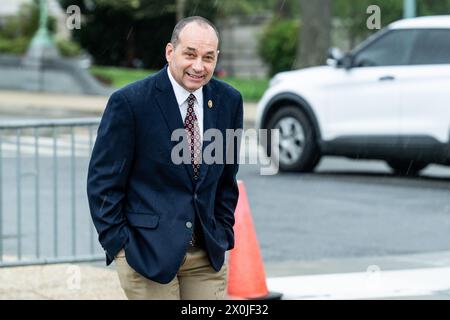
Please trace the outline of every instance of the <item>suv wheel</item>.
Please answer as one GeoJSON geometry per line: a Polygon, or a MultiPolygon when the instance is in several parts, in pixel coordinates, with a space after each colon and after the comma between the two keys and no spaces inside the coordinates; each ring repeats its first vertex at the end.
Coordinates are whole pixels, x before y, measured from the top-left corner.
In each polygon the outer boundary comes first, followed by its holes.
{"type": "Polygon", "coordinates": [[[407,160],[391,160],[387,161],[387,163],[393,170],[395,174],[412,176],[416,175],[423,169],[428,165],[428,163],[419,161],[407,160]]]}
{"type": "MultiPolygon", "coordinates": [[[[279,129],[279,167],[281,171],[300,171],[307,172],[312,171],[320,159],[320,154],[317,143],[316,134],[313,127],[308,119],[305,115],[298,107],[292,106],[283,107],[272,116],[268,123],[267,129],[279,129]]],[[[268,149],[271,150],[270,143],[268,143],[268,149]]]]}

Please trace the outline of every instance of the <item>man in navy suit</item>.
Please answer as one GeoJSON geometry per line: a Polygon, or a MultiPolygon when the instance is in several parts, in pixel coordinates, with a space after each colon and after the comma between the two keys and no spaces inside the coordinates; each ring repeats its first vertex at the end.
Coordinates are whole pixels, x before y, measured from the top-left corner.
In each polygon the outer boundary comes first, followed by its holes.
{"type": "Polygon", "coordinates": [[[239,139],[225,140],[227,128],[239,131],[243,125],[243,101],[240,93],[229,85],[212,78],[218,56],[218,31],[212,23],[200,16],[182,19],[174,28],[171,40],[166,47],[167,66],[156,74],[131,84],[113,93],[108,102],[100,124],[89,167],[87,188],[90,210],[108,265],[115,260],[121,285],[129,299],[224,299],[226,291],[226,273],[225,252],[234,247],[234,211],[239,197],[236,176],[238,169],[239,139]],[[228,159],[207,164],[198,157],[212,141],[202,139],[208,129],[215,129],[224,136],[222,150],[228,159]],[[178,164],[174,163],[172,150],[180,142],[172,140],[172,133],[181,129],[185,134],[185,143],[188,161],[178,164]]]}

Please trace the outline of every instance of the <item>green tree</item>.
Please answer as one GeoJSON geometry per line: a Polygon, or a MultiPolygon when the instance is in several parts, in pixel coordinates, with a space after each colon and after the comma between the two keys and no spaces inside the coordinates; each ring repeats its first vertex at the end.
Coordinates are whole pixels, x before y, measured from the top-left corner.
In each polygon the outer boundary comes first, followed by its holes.
{"type": "Polygon", "coordinates": [[[432,0],[419,0],[417,3],[417,13],[420,15],[446,15],[450,14],[450,0],[438,0],[440,1],[432,0]]]}
{"type": "MultiPolygon", "coordinates": [[[[366,26],[366,21],[368,17],[366,10],[368,6],[373,5],[379,6],[381,10],[381,26],[384,27],[390,23],[403,18],[403,0],[360,0],[356,1],[340,0],[333,0],[333,16],[339,19],[343,25],[349,41],[350,47],[354,47],[358,42],[378,30],[369,30],[366,26]]],[[[446,14],[450,14],[450,0],[417,0],[417,15],[420,16],[446,14]]]]}
{"type": "Polygon", "coordinates": [[[368,29],[366,24],[367,18],[370,16],[365,12],[370,5],[376,5],[380,7],[381,11],[381,26],[383,27],[394,21],[402,18],[403,12],[403,0],[360,0],[356,1],[340,0],[333,0],[333,16],[339,19],[343,26],[346,32],[350,47],[353,48],[356,44],[369,35],[377,31],[368,29]]]}
{"type": "Polygon", "coordinates": [[[269,66],[269,72],[271,76],[279,72],[291,70],[294,64],[298,41],[298,31],[300,28],[298,20],[288,19],[274,19],[265,29],[260,40],[258,49],[261,57],[269,66]]]}
{"type": "Polygon", "coordinates": [[[144,66],[150,68],[159,68],[165,64],[164,51],[165,44],[170,40],[170,36],[175,20],[175,0],[63,0],[59,0],[63,7],[71,5],[79,5],[83,18],[81,28],[73,32],[74,37],[93,57],[96,63],[102,65],[112,65],[132,67],[137,66],[144,66]]]}
{"type": "Polygon", "coordinates": [[[220,1],[216,0],[212,1],[198,0],[177,0],[177,2],[184,2],[184,16],[200,15],[205,17],[214,22],[219,18],[224,18],[232,16],[244,16],[266,11],[270,11],[272,5],[274,0],[224,0],[220,1]]]}
{"type": "Polygon", "coordinates": [[[182,16],[201,15],[215,23],[216,19],[238,14],[246,14],[271,7],[273,0],[228,0],[224,1],[184,0],[59,0],[64,8],[70,5],[78,5],[83,15],[83,22],[80,30],[74,30],[74,38],[94,57],[95,63],[104,65],[135,66],[137,61],[142,61],[144,67],[151,68],[161,68],[165,63],[164,48],[170,37],[177,16],[181,16],[180,10],[184,11],[182,16]]]}

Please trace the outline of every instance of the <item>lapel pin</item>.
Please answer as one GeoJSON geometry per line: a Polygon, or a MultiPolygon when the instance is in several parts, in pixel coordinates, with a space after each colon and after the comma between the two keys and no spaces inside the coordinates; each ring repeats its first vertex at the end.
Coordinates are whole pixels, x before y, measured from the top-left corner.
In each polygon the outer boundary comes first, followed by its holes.
{"type": "Polygon", "coordinates": [[[208,107],[211,108],[213,107],[213,103],[212,100],[208,100],[208,107]]]}

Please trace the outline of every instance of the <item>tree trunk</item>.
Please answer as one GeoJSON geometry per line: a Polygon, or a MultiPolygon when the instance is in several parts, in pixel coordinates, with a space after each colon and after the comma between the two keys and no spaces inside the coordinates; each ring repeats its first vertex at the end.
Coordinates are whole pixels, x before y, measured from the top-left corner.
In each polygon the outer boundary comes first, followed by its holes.
{"type": "Polygon", "coordinates": [[[274,11],[275,15],[276,16],[282,19],[289,19],[293,17],[292,12],[289,3],[290,0],[276,0],[274,11]]]}
{"type": "Polygon", "coordinates": [[[323,64],[326,62],[327,54],[330,44],[331,18],[331,0],[300,0],[300,10],[301,24],[299,34],[299,42],[297,52],[295,67],[299,68],[323,64]]]}
{"type": "Polygon", "coordinates": [[[131,27],[128,33],[126,40],[126,47],[125,62],[125,66],[129,68],[132,68],[136,66],[134,66],[135,52],[135,32],[134,27],[131,27]]]}

